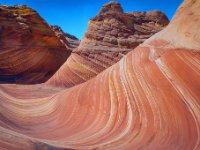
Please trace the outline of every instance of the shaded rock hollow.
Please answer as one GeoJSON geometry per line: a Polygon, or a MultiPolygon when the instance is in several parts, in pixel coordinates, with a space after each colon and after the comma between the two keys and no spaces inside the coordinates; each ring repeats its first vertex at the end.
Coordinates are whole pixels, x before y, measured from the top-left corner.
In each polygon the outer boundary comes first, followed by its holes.
{"type": "Polygon", "coordinates": [[[0,82],[11,83],[23,83],[27,84],[40,83],[44,82],[49,79],[66,60],[70,56],[71,51],[66,48],[55,35],[47,23],[40,17],[38,13],[27,6],[23,5],[24,6],[0,6],[0,82]]]}

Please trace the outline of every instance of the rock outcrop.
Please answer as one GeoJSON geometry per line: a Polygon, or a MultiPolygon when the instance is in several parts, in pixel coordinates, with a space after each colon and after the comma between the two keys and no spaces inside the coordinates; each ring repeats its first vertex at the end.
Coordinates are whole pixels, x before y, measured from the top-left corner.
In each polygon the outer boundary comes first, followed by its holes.
{"type": "Polygon", "coordinates": [[[66,48],[55,35],[54,33],[48,25],[37,13],[37,12],[24,5],[22,6],[0,6],[0,82],[9,83],[23,83],[27,84],[34,83],[39,83],[44,82],[49,79],[66,60],[70,56],[71,51],[66,48]]]}
{"type": "Polygon", "coordinates": [[[59,26],[53,25],[55,26],[51,26],[52,30],[54,31],[56,35],[60,40],[66,47],[68,49],[72,51],[79,46],[80,42],[80,40],[76,37],[68,33],[65,33],[59,26]]]}
{"type": "Polygon", "coordinates": [[[115,2],[111,2],[102,7],[102,8],[98,14],[94,18],[90,20],[86,33],[78,48],[74,50],[72,54],[62,67],[59,70],[47,83],[51,85],[62,86],[70,87],[81,83],[86,81],[90,79],[117,62],[125,55],[154,34],[161,30],[168,24],[168,20],[166,16],[160,11],[145,12],[140,12],[124,13],[119,3],[115,2]]]}
{"type": "Polygon", "coordinates": [[[200,0],[185,0],[170,24],[167,28],[149,39],[129,53],[117,63],[104,71],[94,78],[82,84],[69,88],[62,89],[39,85],[35,86],[4,85],[0,85],[0,149],[6,149],[24,150],[39,149],[80,149],[89,150],[93,149],[108,150],[194,150],[200,149],[200,75],[200,22],[199,18],[200,14],[200,0]]]}

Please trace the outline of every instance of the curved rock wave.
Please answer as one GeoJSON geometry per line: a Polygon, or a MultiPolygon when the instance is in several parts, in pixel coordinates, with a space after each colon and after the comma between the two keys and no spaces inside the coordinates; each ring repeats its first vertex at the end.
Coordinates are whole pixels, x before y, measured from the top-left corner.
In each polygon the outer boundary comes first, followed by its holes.
{"type": "Polygon", "coordinates": [[[138,150],[136,149],[150,150],[154,149],[159,150],[196,150],[200,149],[200,123],[199,119],[200,113],[200,52],[198,40],[200,36],[199,29],[193,30],[192,27],[197,27],[200,23],[196,18],[200,13],[200,2],[197,0],[186,0],[180,8],[178,12],[170,24],[167,28],[145,42],[129,53],[116,64],[107,69],[92,79],[82,84],[66,89],[55,88],[39,85],[33,89],[28,86],[0,85],[0,99],[1,103],[0,108],[0,147],[10,149],[67,149],[105,149],[138,150]],[[184,30],[195,36],[184,36],[179,29],[185,19],[194,22],[184,26],[184,30]],[[168,40],[170,34],[175,36],[177,32],[179,38],[172,38],[168,40]],[[185,40],[190,41],[187,43],[181,43],[185,40]],[[177,29],[172,31],[170,29],[177,29]],[[165,37],[167,31],[169,32],[165,37]],[[179,16],[177,21],[177,15],[179,16]]]}

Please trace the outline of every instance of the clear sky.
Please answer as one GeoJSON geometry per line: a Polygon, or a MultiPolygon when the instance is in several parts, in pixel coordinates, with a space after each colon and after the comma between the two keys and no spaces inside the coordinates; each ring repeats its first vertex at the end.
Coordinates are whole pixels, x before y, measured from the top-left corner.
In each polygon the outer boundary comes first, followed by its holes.
{"type": "MultiPolygon", "coordinates": [[[[88,22],[90,18],[94,17],[99,11],[102,6],[103,5],[109,2],[111,0],[0,0],[0,4],[6,5],[10,5],[19,4],[17,5],[25,4],[37,11],[50,25],[59,25],[64,31],[74,35],[81,39],[86,31],[88,22]]],[[[118,0],[116,1],[120,2],[125,12],[136,11],[141,11],[160,10],[164,12],[168,17],[170,19],[172,18],[176,10],[183,1],[184,0],[118,0]]]]}

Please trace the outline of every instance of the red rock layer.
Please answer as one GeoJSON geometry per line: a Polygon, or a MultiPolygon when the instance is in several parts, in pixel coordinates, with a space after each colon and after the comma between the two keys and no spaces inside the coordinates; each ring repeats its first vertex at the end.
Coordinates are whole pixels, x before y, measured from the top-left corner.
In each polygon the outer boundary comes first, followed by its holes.
{"type": "Polygon", "coordinates": [[[200,21],[195,18],[200,15],[200,0],[186,0],[181,7],[169,27],[132,51],[124,57],[116,64],[107,69],[94,78],[84,83],[74,87],[66,89],[57,89],[46,87],[39,85],[31,90],[29,86],[24,86],[2,85],[0,87],[0,147],[6,149],[57,149],[61,148],[80,149],[85,149],[144,150],[199,150],[200,148],[200,75],[200,43],[194,42],[200,38],[199,29],[193,30],[190,28],[200,26],[200,21]],[[185,19],[190,21],[182,31],[186,31],[195,36],[186,37],[178,30],[181,24],[185,19]],[[165,32],[172,32],[173,27],[178,29],[173,31],[175,35],[179,33],[179,37],[171,41],[162,39],[168,39],[168,34],[165,38],[165,32]],[[179,45],[184,38],[191,42],[184,43],[184,47],[179,45]],[[186,15],[191,11],[194,15],[186,15]],[[16,92],[12,91],[16,88],[16,92]],[[32,92],[32,95],[27,94],[32,92]],[[177,21],[177,15],[179,16],[177,21]]]}
{"type": "Polygon", "coordinates": [[[72,54],[62,67],[56,73],[48,82],[47,84],[52,85],[70,87],[79,84],[88,80],[95,76],[107,68],[119,61],[122,57],[148,38],[162,29],[168,24],[168,19],[162,12],[158,11],[146,12],[142,12],[124,13],[119,3],[111,2],[102,7],[102,8],[95,18],[91,19],[88,26],[88,29],[85,35],[78,48],[74,50],[72,54]]]}
{"type": "Polygon", "coordinates": [[[44,82],[52,76],[57,70],[65,61],[71,52],[62,44],[48,25],[35,11],[31,9],[26,6],[0,6],[0,55],[0,82],[27,83],[25,84],[34,83],[39,83],[44,82]]]}
{"type": "Polygon", "coordinates": [[[52,30],[54,31],[56,35],[60,40],[66,47],[67,49],[73,51],[73,49],[77,48],[78,47],[80,43],[79,39],[72,35],[68,33],[64,33],[64,32],[60,27],[55,25],[56,26],[51,26],[52,30]]]}

